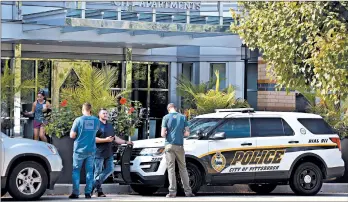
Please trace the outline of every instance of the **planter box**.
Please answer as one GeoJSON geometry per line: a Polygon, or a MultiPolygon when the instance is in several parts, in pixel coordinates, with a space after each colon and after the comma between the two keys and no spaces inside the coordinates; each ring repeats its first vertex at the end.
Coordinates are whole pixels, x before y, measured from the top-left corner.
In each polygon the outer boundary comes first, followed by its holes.
{"type": "MultiPolygon", "coordinates": [[[[63,167],[62,174],[61,174],[59,179],[56,184],[71,184],[72,182],[72,164],[73,158],[72,160],[73,152],[73,148],[74,140],[69,137],[70,136],[66,136],[59,138],[58,138],[54,136],[52,138],[52,143],[57,149],[62,159],[63,167]]],[[[85,168],[84,163],[81,170],[80,182],[83,184],[85,183],[85,168]]]]}

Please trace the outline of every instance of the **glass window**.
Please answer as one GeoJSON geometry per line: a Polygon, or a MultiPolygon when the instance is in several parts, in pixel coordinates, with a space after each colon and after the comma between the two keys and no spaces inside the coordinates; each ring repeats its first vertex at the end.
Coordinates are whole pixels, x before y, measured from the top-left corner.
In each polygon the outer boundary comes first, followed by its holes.
{"type": "Polygon", "coordinates": [[[215,130],[215,133],[224,132],[225,132],[227,138],[243,138],[250,137],[250,126],[249,119],[247,118],[237,118],[235,119],[230,119],[224,123],[215,130]]]}
{"type": "Polygon", "coordinates": [[[148,96],[148,92],[146,91],[134,90],[132,93],[132,100],[134,100],[139,101],[142,105],[143,108],[147,108],[146,107],[148,103],[147,100],[148,96]]]}
{"type": "Polygon", "coordinates": [[[168,95],[168,92],[166,91],[151,91],[150,94],[150,117],[154,117],[161,118],[167,114],[168,95]]]}
{"type": "Polygon", "coordinates": [[[34,102],[36,98],[35,88],[30,88],[26,89],[22,89],[21,94],[21,104],[30,104],[34,102]]]}
{"type": "Polygon", "coordinates": [[[66,78],[64,82],[61,87],[61,89],[66,88],[74,88],[78,87],[79,78],[77,74],[74,69],[71,69],[70,73],[69,74],[66,78]]]}
{"type": "Polygon", "coordinates": [[[190,133],[191,135],[195,134],[198,130],[201,130],[203,132],[207,132],[208,129],[217,125],[222,119],[216,118],[197,118],[192,120],[191,119],[189,127],[190,129],[190,133]]]}
{"type": "Polygon", "coordinates": [[[287,136],[291,136],[295,134],[292,128],[291,127],[285,120],[281,119],[283,124],[284,131],[284,135],[287,136]]]}
{"type": "Polygon", "coordinates": [[[150,65],[150,79],[151,83],[150,84],[150,88],[154,88],[167,89],[168,87],[168,65],[163,65],[161,64],[155,63],[150,65]]]}
{"type": "Polygon", "coordinates": [[[216,71],[218,70],[219,72],[220,85],[220,89],[222,89],[226,88],[226,64],[224,63],[211,63],[210,66],[210,74],[213,79],[216,79],[215,72],[216,71]]]}
{"type": "Polygon", "coordinates": [[[135,88],[148,88],[148,64],[134,63],[133,62],[132,73],[132,87],[135,88]]]}
{"type": "Polygon", "coordinates": [[[112,88],[122,88],[122,64],[120,63],[108,63],[108,64],[111,68],[115,68],[116,70],[115,81],[112,86],[112,88]]]}
{"type": "Polygon", "coordinates": [[[320,118],[301,118],[297,120],[312,133],[320,135],[321,134],[336,134],[336,133],[331,127],[324,119],[320,118]]]}
{"type": "Polygon", "coordinates": [[[27,80],[34,80],[35,78],[35,60],[22,60],[21,63],[21,82],[23,82],[27,80]]]}
{"type": "Polygon", "coordinates": [[[294,134],[291,128],[283,119],[279,118],[251,118],[251,132],[253,137],[262,137],[283,136],[289,136],[294,134]]]}
{"type": "Polygon", "coordinates": [[[50,93],[51,85],[51,61],[39,61],[38,66],[38,85],[42,87],[42,91],[43,89],[46,93],[46,97],[49,98],[51,97],[51,91],[50,93]]]}
{"type": "Polygon", "coordinates": [[[101,70],[103,67],[108,66],[116,69],[115,76],[115,80],[113,84],[112,83],[111,88],[122,88],[122,64],[120,63],[116,63],[98,62],[92,62],[92,67],[93,67],[97,68],[101,70]]]}

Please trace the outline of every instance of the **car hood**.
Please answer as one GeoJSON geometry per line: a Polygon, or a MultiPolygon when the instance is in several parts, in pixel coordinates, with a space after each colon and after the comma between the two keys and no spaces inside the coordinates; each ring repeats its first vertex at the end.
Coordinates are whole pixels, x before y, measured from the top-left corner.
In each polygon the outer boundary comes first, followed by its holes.
{"type": "MultiPolygon", "coordinates": [[[[164,147],[165,145],[165,138],[155,138],[151,139],[139,140],[133,142],[134,144],[134,148],[142,148],[159,147],[164,147]]],[[[195,140],[190,140],[184,139],[184,146],[192,144],[194,141],[195,140]]]]}
{"type": "Polygon", "coordinates": [[[7,138],[6,141],[11,142],[12,145],[28,145],[28,144],[32,145],[34,144],[38,146],[45,146],[46,143],[47,145],[47,143],[39,141],[26,138],[20,137],[16,137],[14,138],[7,138]]]}

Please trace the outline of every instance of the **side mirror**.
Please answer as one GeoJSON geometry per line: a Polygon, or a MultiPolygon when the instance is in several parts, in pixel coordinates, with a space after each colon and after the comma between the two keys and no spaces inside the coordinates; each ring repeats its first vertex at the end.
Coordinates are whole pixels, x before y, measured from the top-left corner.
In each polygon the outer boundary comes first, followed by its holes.
{"type": "Polygon", "coordinates": [[[217,133],[216,133],[209,138],[209,139],[216,140],[221,140],[226,139],[226,135],[225,132],[219,132],[217,133]]]}
{"type": "Polygon", "coordinates": [[[203,132],[200,130],[198,130],[190,136],[189,137],[188,139],[198,139],[198,140],[202,138],[203,138],[203,132]]]}

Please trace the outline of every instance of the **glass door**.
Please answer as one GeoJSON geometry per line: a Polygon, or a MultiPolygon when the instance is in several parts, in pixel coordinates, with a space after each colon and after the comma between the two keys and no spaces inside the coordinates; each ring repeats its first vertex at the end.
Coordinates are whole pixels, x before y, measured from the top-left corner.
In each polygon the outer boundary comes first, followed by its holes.
{"type": "Polygon", "coordinates": [[[140,101],[142,105],[145,110],[145,117],[143,118],[141,126],[138,131],[138,139],[156,138],[160,136],[161,125],[162,119],[167,113],[166,107],[168,103],[168,82],[168,73],[169,63],[140,63],[134,62],[132,69],[132,100],[140,101]]]}

